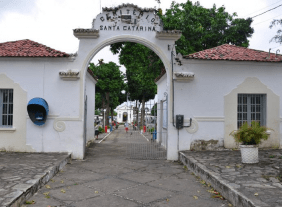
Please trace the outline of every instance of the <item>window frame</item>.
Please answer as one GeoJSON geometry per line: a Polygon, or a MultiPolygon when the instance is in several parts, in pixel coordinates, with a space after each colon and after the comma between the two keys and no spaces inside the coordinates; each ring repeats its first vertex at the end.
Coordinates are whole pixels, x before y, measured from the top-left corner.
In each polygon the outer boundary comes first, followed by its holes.
{"type": "Polygon", "coordinates": [[[13,122],[14,114],[14,89],[10,88],[0,88],[0,128],[13,128],[13,126],[14,120],[13,122]],[[6,90],[7,92],[7,101],[5,102],[4,98],[4,94],[6,90]],[[5,125],[3,124],[4,120],[4,116],[7,116],[6,120],[6,124],[5,125]],[[8,105],[6,107],[6,112],[4,115],[4,105],[8,105]],[[10,116],[10,120],[9,118],[10,116]],[[11,97],[13,98],[10,98],[11,97]]]}
{"type": "Polygon", "coordinates": [[[259,118],[259,122],[260,122],[262,126],[266,126],[266,101],[267,95],[265,94],[252,94],[238,93],[237,96],[237,128],[239,129],[242,125],[245,121],[246,122],[250,125],[252,121],[258,121],[258,116],[259,118]]]}

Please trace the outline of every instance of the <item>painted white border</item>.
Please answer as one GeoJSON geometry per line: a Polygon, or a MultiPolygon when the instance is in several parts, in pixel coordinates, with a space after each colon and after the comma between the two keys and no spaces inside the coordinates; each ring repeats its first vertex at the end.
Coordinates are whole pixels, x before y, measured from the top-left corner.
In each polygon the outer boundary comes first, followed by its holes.
{"type": "Polygon", "coordinates": [[[280,146],[280,97],[271,90],[256,77],[248,77],[240,84],[228,94],[224,96],[224,110],[225,120],[224,125],[225,123],[224,131],[225,129],[224,136],[224,146],[227,148],[235,148],[236,144],[233,137],[229,135],[232,131],[237,130],[237,105],[238,101],[237,101],[239,93],[250,94],[266,94],[266,123],[267,127],[273,129],[273,133],[270,135],[268,140],[263,142],[260,146],[263,147],[274,147],[278,145],[280,146]]]}

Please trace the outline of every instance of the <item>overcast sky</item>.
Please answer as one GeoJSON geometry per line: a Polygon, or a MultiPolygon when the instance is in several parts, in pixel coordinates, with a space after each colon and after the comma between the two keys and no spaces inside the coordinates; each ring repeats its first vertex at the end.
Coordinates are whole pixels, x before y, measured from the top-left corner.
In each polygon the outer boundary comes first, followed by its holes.
{"type": "MultiPolygon", "coordinates": [[[[132,3],[142,7],[159,7],[159,4],[154,0],[64,0],[0,0],[0,42],[4,42],[25,39],[29,39],[43,44],[58,50],[69,53],[74,53],[77,51],[79,42],[73,35],[73,29],[78,28],[91,28],[92,20],[101,12],[100,7],[110,7],[119,5],[123,3],[132,3]]],[[[282,0],[199,0],[200,4],[204,7],[211,8],[215,3],[217,7],[224,5],[227,12],[232,13],[236,12],[239,18],[245,18],[254,16],[282,4],[282,0]]],[[[251,39],[249,48],[267,51],[272,48],[271,52],[275,52],[278,48],[282,51],[282,46],[275,42],[269,43],[270,39],[274,36],[278,28],[269,29],[270,22],[275,18],[282,18],[282,6],[255,18],[252,26],[255,31],[251,39]]],[[[104,59],[105,62],[112,61],[118,63],[118,58],[110,53],[108,46],[97,54],[92,61],[96,64],[98,59],[104,59]]],[[[170,8],[171,0],[161,0],[160,6],[164,10],[170,8]]],[[[177,3],[186,2],[186,0],[176,0],[177,3]]]]}
{"type": "MultiPolygon", "coordinates": [[[[90,28],[92,21],[100,11],[100,0],[11,0],[0,0],[0,42],[11,41],[25,39],[30,39],[67,53],[73,53],[77,51],[79,42],[73,35],[72,29],[79,28],[90,28]]],[[[218,7],[224,5],[229,13],[237,12],[238,17],[251,17],[282,4],[282,0],[202,0],[198,2],[204,7],[209,8],[215,3],[218,7]]],[[[274,10],[255,18],[252,25],[255,31],[250,41],[250,48],[267,51],[271,48],[273,53],[279,48],[282,54],[282,47],[275,43],[269,43],[270,39],[274,36],[278,27],[269,30],[269,25],[273,18],[282,18],[282,6],[274,10]]],[[[101,0],[101,7],[107,7],[116,6],[122,3],[133,3],[141,7],[154,7],[160,5],[154,0],[129,0],[125,1],[119,0],[101,0]]],[[[160,7],[164,10],[170,7],[171,0],[161,0],[160,7]]],[[[102,57],[107,53],[108,47],[96,55],[102,57]]],[[[187,0],[176,0],[176,2],[184,2],[187,0]]],[[[96,60],[100,57],[95,57],[96,60]]],[[[113,57],[107,57],[110,59],[113,57]]]]}

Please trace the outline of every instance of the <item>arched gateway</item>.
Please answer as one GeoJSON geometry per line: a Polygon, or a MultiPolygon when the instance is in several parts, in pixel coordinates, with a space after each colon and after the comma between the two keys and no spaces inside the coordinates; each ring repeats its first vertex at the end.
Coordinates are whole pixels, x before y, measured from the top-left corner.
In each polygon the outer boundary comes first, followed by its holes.
{"type": "MultiPolygon", "coordinates": [[[[171,51],[174,47],[175,41],[179,39],[181,35],[181,31],[163,31],[162,23],[155,9],[144,9],[132,4],[124,4],[117,7],[111,8],[103,8],[103,12],[96,17],[93,21],[91,29],[74,29],[74,36],[80,40],[77,55],[71,65],[71,70],[79,71],[80,81],[80,104],[79,117],[75,118],[65,117],[59,117],[55,119],[54,126],[58,131],[67,130],[65,127],[65,123],[69,121],[79,121],[83,120],[84,112],[84,102],[86,82],[85,79],[88,66],[93,57],[103,48],[111,44],[119,42],[133,42],[142,44],[154,51],[160,58],[165,66],[167,74],[167,89],[166,94],[168,94],[168,109],[170,109],[171,102],[172,102],[170,94],[171,88],[171,51]]],[[[168,159],[177,159],[178,156],[175,150],[170,151],[168,147],[168,159]]],[[[83,157],[84,153],[84,148],[81,144],[81,148],[76,157],[83,157]]],[[[171,120],[171,110],[169,110],[168,119],[171,120]]],[[[173,144],[170,144],[171,147],[177,147],[173,144]]],[[[168,134],[170,129],[168,127],[168,134]]]]}
{"type": "MultiPolygon", "coordinates": [[[[58,51],[36,42],[29,40],[22,40],[0,44],[0,140],[0,150],[31,152],[71,152],[74,159],[84,159],[86,141],[94,138],[95,85],[96,81],[88,67],[91,60],[100,50],[111,44],[119,42],[133,42],[142,44],[155,52],[161,59],[165,67],[166,75],[161,78],[161,87],[158,91],[161,106],[167,111],[158,123],[167,123],[164,130],[161,124],[158,124],[158,132],[163,131],[166,135],[167,158],[173,160],[178,158],[176,129],[172,126],[172,75],[171,51],[175,49],[175,41],[181,37],[181,31],[164,31],[159,17],[154,9],[143,9],[131,4],[124,4],[114,8],[103,8],[103,12],[94,19],[90,29],[74,29],[74,36],[79,39],[79,48],[76,54],[69,54],[58,51]],[[34,98],[44,99],[48,105],[48,115],[45,123],[39,126],[33,123],[26,111],[27,103],[34,98]],[[162,83],[166,77],[166,84],[162,83]],[[9,111],[6,110],[8,105],[9,111]]],[[[174,69],[180,68],[175,64],[174,69]]],[[[159,135],[158,142],[162,139],[159,135]]]]}
{"type": "MultiPolygon", "coordinates": [[[[239,124],[244,121],[250,121],[253,116],[273,130],[268,140],[261,145],[267,147],[274,147],[281,146],[280,130],[282,122],[280,106],[282,93],[281,87],[278,83],[282,77],[280,71],[282,59],[279,55],[239,47],[226,44],[190,55],[184,56],[178,55],[172,59],[172,50],[175,51],[175,41],[181,37],[181,31],[164,31],[161,22],[154,9],[143,9],[131,4],[125,4],[114,8],[104,8],[102,13],[97,16],[92,25],[92,29],[74,29],[74,36],[79,39],[79,51],[74,55],[60,52],[39,43],[29,40],[22,40],[0,44],[0,150],[28,152],[71,152],[74,159],[84,159],[86,141],[94,138],[95,79],[88,68],[89,62],[104,47],[114,43],[127,41],[143,44],[155,52],[163,62],[165,69],[157,79],[158,91],[158,109],[157,126],[157,137],[153,135],[162,144],[167,148],[167,159],[172,160],[178,159],[178,151],[193,149],[202,149],[206,147],[223,146],[230,148],[236,147],[233,138],[229,135],[231,130],[236,130],[239,124]],[[27,103],[35,98],[39,100],[45,100],[48,111],[48,116],[45,123],[39,126],[33,123],[27,112],[27,103]],[[251,111],[252,97],[256,97],[256,110],[251,111]],[[243,97],[248,107],[241,110],[243,97]],[[177,121],[176,125],[173,116],[177,121]]],[[[41,115],[36,110],[30,112],[41,115]]],[[[128,113],[130,119],[132,113],[128,113]]],[[[145,121],[150,122],[149,117],[145,121]]]]}

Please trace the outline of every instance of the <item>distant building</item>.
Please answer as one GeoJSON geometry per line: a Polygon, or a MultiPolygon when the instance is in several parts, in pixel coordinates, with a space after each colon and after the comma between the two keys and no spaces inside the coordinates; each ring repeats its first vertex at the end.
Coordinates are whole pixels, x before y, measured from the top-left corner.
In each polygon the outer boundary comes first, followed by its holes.
{"type": "Polygon", "coordinates": [[[130,123],[134,122],[133,121],[133,106],[122,105],[115,109],[115,110],[117,113],[117,122],[121,123],[125,123],[127,121],[130,123]]]}

